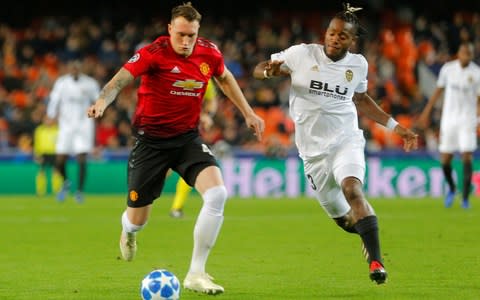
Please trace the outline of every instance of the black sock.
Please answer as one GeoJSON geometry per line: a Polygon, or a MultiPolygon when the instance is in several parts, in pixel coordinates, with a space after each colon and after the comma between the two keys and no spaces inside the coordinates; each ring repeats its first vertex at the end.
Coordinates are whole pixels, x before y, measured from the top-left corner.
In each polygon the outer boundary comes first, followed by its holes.
{"type": "Polygon", "coordinates": [[[83,191],[86,175],[86,162],[82,161],[80,162],[79,163],[79,180],[78,191],[82,192],[83,191]]]}
{"type": "Polygon", "coordinates": [[[64,181],[67,180],[66,171],[66,163],[64,162],[59,162],[56,164],[56,168],[58,172],[62,177],[64,181]]]}
{"type": "Polygon", "coordinates": [[[471,161],[467,161],[463,163],[463,199],[468,199],[470,194],[471,187],[472,171],[472,163],[471,161]]]}
{"type": "Polygon", "coordinates": [[[374,215],[368,216],[359,220],[354,226],[354,227],[360,235],[364,245],[368,253],[368,259],[369,263],[374,260],[382,262],[380,248],[377,217],[374,215]]]}
{"type": "Polygon", "coordinates": [[[454,192],[456,191],[456,187],[452,176],[452,168],[450,164],[443,164],[442,167],[443,173],[449,187],[450,191],[454,192]]]}

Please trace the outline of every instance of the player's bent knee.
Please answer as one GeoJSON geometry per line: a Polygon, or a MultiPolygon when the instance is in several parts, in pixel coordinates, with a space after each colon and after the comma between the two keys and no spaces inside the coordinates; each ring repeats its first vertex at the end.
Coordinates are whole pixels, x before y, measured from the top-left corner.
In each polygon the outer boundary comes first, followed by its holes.
{"type": "Polygon", "coordinates": [[[211,215],[222,216],[223,214],[225,203],[227,199],[228,195],[226,188],[224,185],[216,186],[209,189],[205,191],[206,192],[202,195],[204,203],[203,208],[207,210],[211,215]]]}
{"type": "Polygon", "coordinates": [[[123,230],[128,233],[133,233],[139,231],[144,227],[146,223],[145,223],[141,225],[132,224],[128,218],[126,210],[122,215],[122,218],[121,218],[123,230]]]}
{"type": "Polygon", "coordinates": [[[356,229],[354,227],[352,223],[352,220],[347,217],[347,215],[339,218],[334,218],[334,220],[339,227],[340,227],[347,232],[352,233],[358,233],[356,229]]]}

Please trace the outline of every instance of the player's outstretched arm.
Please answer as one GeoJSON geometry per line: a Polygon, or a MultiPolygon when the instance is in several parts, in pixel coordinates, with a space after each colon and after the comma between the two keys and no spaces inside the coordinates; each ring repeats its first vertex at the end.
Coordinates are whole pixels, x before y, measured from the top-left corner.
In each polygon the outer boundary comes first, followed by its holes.
{"type": "Polygon", "coordinates": [[[399,124],[397,124],[394,128],[394,132],[402,137],[404,144],[404,151],[409,152],[418,148],[418,135],[409,129],[404,127],[399,124]]]}
{"type": "Polygon", "coordinates": [[[243,94],[236,80],[231,72],[225,67],[225,71],[221,76],[215,77],[217,83],[220,88],[225,95],[230,99],[240,111],[244,117],[248,127],[253,130],[255,135],[259,141],[262,139],[263,132],[265,128],[264,120],[255,114],[255,113],[243,94]]]}
{"type": "Polygon", "coordinates": [[[418,135],[409,129],[404,127],[396,122],[393,118],[380,108],[370,96],[366,93],[355,93],[353,100],[358,110],[364,114],[369,118],[386,127],[393,131],[397,134],[401,136],[404,142],[404,150],[408,152],[411,150],[417,149],[418,145],[418,135]]]}
{"type": "Polygon", "coordinates": [[[134,79],[130,72],[122,67],[113,77],[103,88],[100,93],[99,97],[93,105],[89,107],[87,113],[89,118],[98,118],[102,117],[105,110],[115,99],[122,89],[133,81],[134,79]]]}
{"type": "Polygon", "coordinates": [[[257,64],[255,67],[252,75],[256,79],[262,80],[267,79],[274,77],[281,76],[288,76],[290,73],[285,69],[287,68],[282,68],[282,64],[285,62],[276,60],[274,61],[263,61],[257,64]]]}
{"type": "Polygon", "coordinates": [[[440,97],[443,92],[444,88],[437,87],[434,91],[430,98],[419,117],[416,123],[417,123],[418,127],[422,128],[423,129],[427,128],[429,125],[430,118],[431,112],[435,104],[440,97]]]}

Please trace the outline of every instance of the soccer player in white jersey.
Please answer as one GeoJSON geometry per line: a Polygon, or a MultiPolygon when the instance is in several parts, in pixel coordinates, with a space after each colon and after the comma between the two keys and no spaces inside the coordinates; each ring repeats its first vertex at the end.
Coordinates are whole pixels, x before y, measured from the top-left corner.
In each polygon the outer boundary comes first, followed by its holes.
{"type": "Polygon", "coordinates": [[[446,207],[451,207],[455,199],[456,186],[452,174],[451,164],[455,152],[460,152],[463,165],[463,194],[462,207],[466,209],[470,207],[469,198],[471,190],[473,152],[477,147],[477,132],[478,116],[477,107],[480,102],[480,67],[472,61],[474,54],[474,45],[468,42],[464,42],[459,47],[456,59],[446,63],[441,68],[437,82],[437,86],[424,109],[418,121],[421,127],[427,127],[431,112],[440,96],[444,93],[443,102],[443,110],[440,123],[440,129],[439,150],[442,169],[449,188],[444,203],[446,207]]]}
{"type": "Polygon", "coordinates": [[[346,4],[343,11],[336,14],[330,22],[325,35],[324,44],[301,44],[292,46],[281,52],[272,54],[270,60],[261,62],[254,68],[253,77],[262,80],[276,76],[291,76],[291,87],[289,103],[291,116],[295,123],[295,139],[299,154],[303,161],[306,176],[310,183],[320,204],[331,218],[345,231],[360,234],[369,264],[370,278],[379,284],[384,283],[387,277],[381,257],[377,218],[373,209],[365,197],[363,191],[363,182],[366,168],[364,154],[365,139],[358,125],[357,109],[366,116],[391,129],[403,138],[405,151],[417,148],[417,135],[399,124],[379,107],[367,93],[367,75],[368,65],[364,56],[349,52],[350,47],[364,31],[354,12],[359,9],[346,4]]]}
{"type": "Polygon", "coordinates": [[[87,161],[87,154],[93,150],[94,144],[94,120],[88,117],[85,113],[97,98],[100,92],[100,87],[98,82],[93,78],[81,72],[81,62],[78,60],[72,60],[67,63],[68,73],[59,77],[55,82],[49,97],[47,112],[47,116],[51,119],[57,119],[59,131],[56,146],[56,168],[64,180],[62,188],[57,194],[57,200],[63,202],[70,189],[71,183],[67,176],[66,167],[66,163],[69,155],[75,156],[78,164],[78,179],[77,190],[75,194],[75,198],[78,203],[82,203],[84,199],[83,192],[86,175],[87,161]]]}

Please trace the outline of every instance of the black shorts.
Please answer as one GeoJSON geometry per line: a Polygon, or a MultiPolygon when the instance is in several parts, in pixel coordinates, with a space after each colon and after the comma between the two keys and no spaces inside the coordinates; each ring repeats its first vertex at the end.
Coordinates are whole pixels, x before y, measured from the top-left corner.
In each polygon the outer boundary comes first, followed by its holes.
{"type": "Polygon", "coordinates": [[[128,162],[128,188],[127,205],[130,207],[143,207],[151,203],[160,196],[163,189],[167,173],[169,169],[176,171],[185,181],[188,185],[193,186],[199,173],[208,166],[218,166],[218,163],[207,145],[198,136],[188,141],[184,142],[177,146],[159,147],[138,138],[130,154],[128,162]]]}
{"type": "Polygon", "coordinates": [[[39,160],[39,164],[41,168],[50,167],[56,166],[55,165],[56,155],[54,154],[42,154],[39,160]]]}

